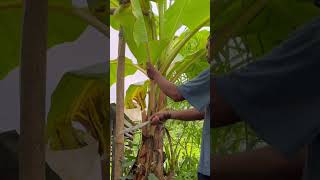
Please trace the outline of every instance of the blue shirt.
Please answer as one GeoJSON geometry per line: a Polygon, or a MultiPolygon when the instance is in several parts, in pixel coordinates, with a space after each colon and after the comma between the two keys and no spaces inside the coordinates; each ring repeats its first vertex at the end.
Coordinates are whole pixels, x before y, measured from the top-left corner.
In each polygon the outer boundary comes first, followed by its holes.
{"type": "Polygon", "coordinates": [[[208,68],[193,79],[182,85],[178,87],[179,91],[186,100],[195,108],[199,111],[205,113],[205,115],[202,133],[202,139],[200,157],[198,172],[205,175],[210,176],[210,111],[209,107],[210,99],[210,72],[208,68]]]}

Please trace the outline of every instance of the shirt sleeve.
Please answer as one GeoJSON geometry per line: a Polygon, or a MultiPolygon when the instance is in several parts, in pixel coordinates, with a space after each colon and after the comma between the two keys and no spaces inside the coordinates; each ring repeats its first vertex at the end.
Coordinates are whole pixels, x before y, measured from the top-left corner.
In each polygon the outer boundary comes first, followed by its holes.
{"type": "Polygon", "coordinates": [[[207,105],[209,104],[210,100],[210,72],[209,68],[208,68],[193,79],[180,86],[178,86],[178,90],[187,101],[200,112],[204,112],[207,105]]]}

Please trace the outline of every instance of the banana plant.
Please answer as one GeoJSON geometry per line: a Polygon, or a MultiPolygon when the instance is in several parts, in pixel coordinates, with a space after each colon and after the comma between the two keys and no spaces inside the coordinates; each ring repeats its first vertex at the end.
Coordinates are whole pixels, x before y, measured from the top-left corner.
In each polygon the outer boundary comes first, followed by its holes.
{"type": "MultiPolygon", "coordinates": [[[[47,47],[50,48],[61,43],[73,41],[82,33],[87,25],[91,25],[106,36],[109,36],[108,27],[109,27],[107,2],[100,0],[87,0],[88,4],[88,7],[77,7],[72,4],[72,0],[48,0],[48,29],[47,40],[48,44],[47,47]]],[[[2,49],[0,67],[0,80],[4,78],[10,71],[19,66],[21,30],[23,7],[24,0],[1,0],[0,5],[0,39],[1,43],[0,48],[2,49]]]]}
{"type": "MultiPolygon", "coordinates": [[[[172,81],[176,82],[184,75],[186,70],[191,68],[195,64],[205,57],[206,53],[205,46],[209,32],[201,29],[210,25],[210,0],[204,0],[197,1],[189,0],[177,0],[173,1],[165,0],[141,0],[121,1],[111,0],[110,5],[111,11],[110,24],[114,29],[119,30],[120,25],[123,29],[126,42],[137,61],[137,64],[133,64],[129,58],[125,65],[126,69],[125,75],[130,75],[138,71],[146,74],[145,67],[147,62],[151,62],[160,71],[163,76],[172,81]],[[183,57],[180,53],[185,46],[198,33],[206,34],[202,36],[202,43],[198,46],[197,50],[183,57]],[[177,31],[185,26],[185,32],[177,37],[177,31]]],[[[159,179],[164,179],[163,166],[163,134],[164,130],[162,125],[156,126],[148,125],[142,128],[142,141],[136,162],[135,179],[144,179],[150,175],[154,175],[159,179]]],[[[140,104],[143,121],[147,121],[149,116],[166,108],[166,97],[152,81],[147,81],[143,85],[132,85],[126,93],[126,108],[137,107],[133,104],[140,104]],[[142,102],[146,99],[142,98],[148,93],[149,102],[142,102]],[[145,110],[143,104],[148,104],[145,110]]],[[[115,81],[117,62],[115,59],[110,62],[110,87],[115,81]]]]}

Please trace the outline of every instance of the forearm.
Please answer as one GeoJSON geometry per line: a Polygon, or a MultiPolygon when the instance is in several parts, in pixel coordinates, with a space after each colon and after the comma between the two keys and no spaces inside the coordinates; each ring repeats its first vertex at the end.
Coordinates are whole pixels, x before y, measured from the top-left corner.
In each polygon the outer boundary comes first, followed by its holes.
{"type": "Polygon", "coordinates": [[[170,119],[174,119],[178,120],[187,121],[202,120],[204,117],[204,113],[200,112],[195,109],[187,109],[189,110],[176,111],[172,111],[168,112],[170,113],[170,119]]]}
{"type": "Polygon", "coordinates": [[[159,74],[154,79],[154,80],[159,86],[159,87],[163,93],[172,99],[177,102],[178,101],[183,101],[184,99],[184,98],[178,90],[177,86],[171,82],[169,81],[159,74]]]}

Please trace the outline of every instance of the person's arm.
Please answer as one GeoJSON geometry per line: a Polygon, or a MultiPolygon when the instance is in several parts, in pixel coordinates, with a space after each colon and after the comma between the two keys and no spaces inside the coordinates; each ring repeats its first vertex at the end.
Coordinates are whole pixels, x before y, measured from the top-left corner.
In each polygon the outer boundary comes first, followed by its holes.
{"type": "Polygon", "coordinates": [[[194,108],[193,109],[178,111],[170,111],[169,110],[170,116],[171,114],[170,119],[173,119],[187,121],[200,120],[204,119],[204,113],[200,112],[194,108]]]}
{"type": "Polygon", "coordinates": [[[150,118],[152,124],[156,124],[164,122],[168,119],[172,119],[186,121],[202,120],[204,117],[204,113],[200,112],[193,108],[193,109],[184,110],[178,111],[168,111],[160,112],[156,113],[150,117],[150,118]]]}
{"type": "Polygon", "coordinates": [[[213,80],[211,80],[211,96],[213,101],[210,107],[212,114],[214,121],[212,121],[213,127],[214,128],[216,128],[232,124],[241,121],[239,117],[234,111],[230,104],[227,103],[217,92],[215,86],[215,81],[213,80]]]}
{"type": "Polygon", "coordinates": [[[150,79],[153,80],[158,84],[161,91],[169,97],[176,102],[183,101],[184,99],[184,98],[180,92],[178,90],[177,86],[163,77],[160,72],[156,70],[152,64],[148,62],[147,65],[147,74],[150,79]]]}

